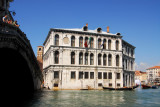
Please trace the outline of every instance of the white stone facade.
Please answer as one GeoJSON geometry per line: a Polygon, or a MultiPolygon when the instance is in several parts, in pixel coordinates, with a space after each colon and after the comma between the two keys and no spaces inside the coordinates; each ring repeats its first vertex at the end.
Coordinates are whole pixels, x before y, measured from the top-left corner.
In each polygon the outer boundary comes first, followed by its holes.
{"type": "Polygon", "coordinates": [[[50,29],[47,37],[44,43],[43,65],[44,83],[45,86],[50,88],[67,89],[89,89],[87,88],[95,89],[99,89],[103,86],[110,87],[120,87],[129,86],[133,85],[134,79],[134,49],[135,47],[124,41],[120,35],[121,34],[113,34],[101,31],[101,27],[96,30],[88,30],[87,25],[81,29],[50,29]],[[131,53],[124,55],[122,51],[123,51],[123,46],[129,47],[129,51],[133,50],[132,56],[131,53]],[[124,59],[128,61],[127,65],[124,64],[124,59]],[[88,43],[88,47],[85,47],[84,43],[88,43]],[[124,69],[125,66],[129,67],[124,69]],[[85,31],[85,27],[87,28],[85,31]],[[132,65],[131,63],[132,60],[132,65]]]}
{"type": "Polygon", "coordinates": [[[160,66],[156,66],[146,69],[147,76],[148,82],[152,83],[153,82],[157,82],[154,80],[159,79],[160,79],[160,66]]]}

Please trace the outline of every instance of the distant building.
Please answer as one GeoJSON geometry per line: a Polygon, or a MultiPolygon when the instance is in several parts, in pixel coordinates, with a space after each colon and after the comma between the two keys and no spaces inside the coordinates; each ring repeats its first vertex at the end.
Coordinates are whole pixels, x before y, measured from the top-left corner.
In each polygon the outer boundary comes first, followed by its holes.
{"type": "Polygon", "coordinates": [[[160,78],[160,66],[153,66],[155,67],[151,67],[147,69],[146,70],[148,78],[148,82],[156,82],[156,79],[159,83],[160,81],[159,82],[160,78]]]}
{"type": "Polygon", "coordinates": [[[46,87],[64,89],[85,89],[89,88],[94,89],[100,89],[104,86],[109,87],[122,87],[126,86],[128,87],[134,85],[134,74],[135,52],[135,47],[122,39],[122,37],[120,33],[115,34],[109,33],[109,27],[107,27],[107,32],[102,31],[102,29],[98,28],[95,30],[88,30],[88,24],[81,29],[50,29],[47,37],[44,43],[43,66],[44,80],[44,84],[46,87]]]}
{"type": "Polygon", "coordinates": [[[40,67],[41,71],[43,71],[43,46],[38,46],[37,49],[37,60],[40,67]]]}
{"type": "Polygon", "coordinates": [[[146,84],[147,82],[147,73],[142,71],[135,71],[135,83],[140,85],[141,84],[146,84]]]}

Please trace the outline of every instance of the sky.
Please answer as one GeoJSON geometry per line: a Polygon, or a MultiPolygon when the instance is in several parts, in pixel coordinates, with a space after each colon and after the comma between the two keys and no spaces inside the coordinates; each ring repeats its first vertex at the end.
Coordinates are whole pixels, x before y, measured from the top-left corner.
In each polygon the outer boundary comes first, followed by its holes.
{"type": "Polygon", "coordinates": [[[116,34],[114,33],[120,32],[124,40],[136,47],[135,51],[135,55],[136,59],[135,62],[136,66],[136,70],[145,71],[147,68],[158,65],[160,66],[160,0],[14,0],[10,5],[10,11],[15,11],[16,15],[12,17],[19,22],[20,28],[27,35],[28,39],[29,39],[36,56],[37,52],[37,46],[42,46],[46,38],[50,28],[82,28],[88,22],[88,29],[93,30],[99,27],[101,27],[103,31],[106,31],[106,27],[109,26],[110,28],[110,33],[116,34]]]}

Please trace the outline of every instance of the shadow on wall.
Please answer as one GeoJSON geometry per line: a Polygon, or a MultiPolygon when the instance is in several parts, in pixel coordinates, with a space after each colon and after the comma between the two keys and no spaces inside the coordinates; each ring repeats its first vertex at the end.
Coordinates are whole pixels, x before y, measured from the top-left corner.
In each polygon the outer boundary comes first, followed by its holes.
{"type": "Polygon", "coordinates": [[[0,102],[5,102],[4,106],[5,105],[15,105],[23,103],[23,101],[29,98],[33,95],[34,89],[34,85],[32,76],[29,68],[26,61],[25,60],[17,51],[10,49],[2,49],[4,48],[0,49],[0,73],[1,91],[1,99],[3,99],[4,100],[0,102]]]}

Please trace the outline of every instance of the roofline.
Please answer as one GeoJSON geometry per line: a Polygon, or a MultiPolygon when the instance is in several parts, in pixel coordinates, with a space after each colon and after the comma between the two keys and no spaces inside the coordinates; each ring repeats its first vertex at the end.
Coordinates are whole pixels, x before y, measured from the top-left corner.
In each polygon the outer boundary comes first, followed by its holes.
{"type": "Polygon", "coordinates": [[[122,42],[124,42],[128,45],[135,49],[136,47],[126,41],[122,39],[122,42]]]}
{"type": "Polygon", "coordinates": [[[158,66],[154,66],[149,68],[148,68],[145,70],[154,69],[160,69],[160,68],[154,68],[158,66]]]}
{"type": "Polygon", "coordinates": [[[81,34],[85,34],[95,36],[105,36],[112,37],[121,38],[123,37],[115,34],[103,34],[98,32],[96,33],[85,31],[78,31],[65,29],[61,29],[51,28],[43,44],[44,46],[46,42],[49,37],[49,35],[50,35],[52,31],[57,32],[61,32],[70,33],[81,34]]]}

